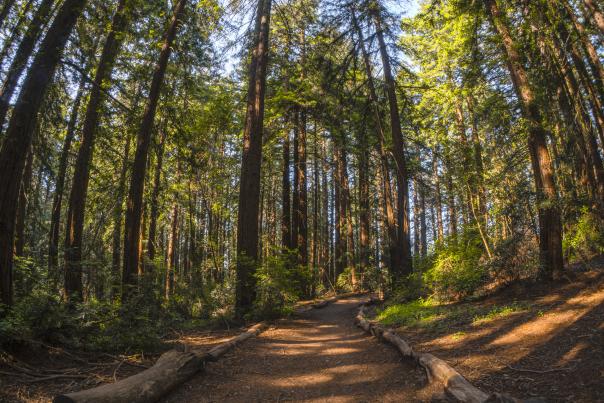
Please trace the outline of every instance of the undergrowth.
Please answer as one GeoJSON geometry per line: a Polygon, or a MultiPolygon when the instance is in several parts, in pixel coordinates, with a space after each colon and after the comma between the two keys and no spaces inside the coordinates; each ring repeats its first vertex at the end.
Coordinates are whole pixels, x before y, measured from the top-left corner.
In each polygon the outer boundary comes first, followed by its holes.
{"type": "Polygon", "coordinates": [[[445,330],[451,326],[474,325],[479,325],[486,322],[530,310],[530,305],[525,302],[514,302],[509,304],[490,306],[482,306],[466,304],[442,304],[431,298],[425,299],[422,298],[405,303],[392,304],[379,311],[376,318],[379,322],[387,326],[401,326],[417,328],[426,328],[432,330],[445,330]]]}

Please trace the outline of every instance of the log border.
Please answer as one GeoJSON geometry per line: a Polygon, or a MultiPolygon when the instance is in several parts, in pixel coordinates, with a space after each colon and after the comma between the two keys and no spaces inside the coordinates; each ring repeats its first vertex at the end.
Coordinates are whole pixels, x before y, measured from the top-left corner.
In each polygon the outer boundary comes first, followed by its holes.
{"type": "MultiPolygon", "coordinates": [[[[157,401],[204,369],[207,362],[216,362],[229,351],[249,338],[256,336],[268,327],[268,322],[260,322],[242,333],[218,345],[207,351],[203,349],[197,349],[189,350],[185,345],[185,351],[171,350],[161,355],[152,367],[119,381],[76,392],[59,395],[52,400],[56,403],[138,403],[157,401]]],[[[295,311],[301,313],[314,309],[320,309],[340,299],[362,295],[362,293],[348,293],[338,295],[322,300],[307,301],[299,304],[295,311]]]]}
{"type": "Polygon", "coordinates": [[[459,402],[466,403],[521,403],[522,401],[503,394],[496,393],[488,394],[473,385],[468,381],[458,372],[446,362],[428,353],[422,353],[414,351],[412,347],[392,329],[386,329],[367,319],[365,315],[365,308],[370,305],[380,301],[372,298],[370,300],[361,304],[357,315],[355,318],[355,324],[366,332],[381,340],[385,341],[396,347],[403,357],[414,360],[414,362],[425,370],[430,383],[435,382],[442,384],[446,394],[459,402]]]}
{"type": "Polygon", "coordinates": [[[256,336],[268,327],[267,322],[261,322],[252,326],[242,333],[208,350],[196,349],[182,352],[174,349],[162,354],[153,366],[139,373],[116,382],[81,391],[60,395],[54,398],[53,403],[121,403],[140,403],[157,401],[205,368],[206,363],[216,361],[239,344],[252,337],[256,336]]]}

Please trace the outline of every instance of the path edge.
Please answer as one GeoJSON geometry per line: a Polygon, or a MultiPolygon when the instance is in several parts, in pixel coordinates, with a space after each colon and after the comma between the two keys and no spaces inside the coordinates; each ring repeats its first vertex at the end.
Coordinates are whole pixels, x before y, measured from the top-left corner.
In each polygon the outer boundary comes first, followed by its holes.
{"type": "Polygon", "coordinates": [[[383,341],[385,341],[397,348],[403,357],[412,359],[414,362],[425,370],[430,383],[435,382],[442,384],[447,395],[462,403],[516,403],[529,402],[514,398],[504,394],[496,393],[488,394],[473,385],[451,366],[443,360],[429,353],[422,353],[414,351],[410,344],[397,334],[394,330],[382,327],[367,319],[365,315],[365,307],[380,301],[376,299],[372,298],[370,300],[361,304],[358,313],[355,318],[355,324],[366,332],[383,341]]]}
{"type": "Polygon", "coordinates": [[[116,382],[81,391],[60,395],[53,399],[53,403],[105,403],[109,402],[116,403],[133,403],[154,402],[160,399],[204,369],[206,363],[216,361],[229,351],[246,340],[259,334],[268,327],[268,323],[263,321],[250,327],[244,332],[208,350],[197,349],[186,351],[171,350],[161,355],[153,366],[139,373],[116,382]]]}

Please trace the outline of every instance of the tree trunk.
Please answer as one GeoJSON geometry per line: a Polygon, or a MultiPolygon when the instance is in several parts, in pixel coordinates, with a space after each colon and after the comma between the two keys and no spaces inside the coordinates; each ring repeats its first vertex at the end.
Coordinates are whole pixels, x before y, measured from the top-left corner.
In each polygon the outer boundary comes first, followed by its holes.
{"type": "Polygon", "coordinates": [[[420,240],[421,242],[421,247],[420,249],[422,257],[426,257],[428,245],[427,244],[427,232],[426,215],[425,192],[425,188],[420,184],[419,191],[420,215],[420,226],[421,236],[420,240]]]}
{"type": "Polygon", "coordinates": [[[335,167],[335,179],[334,183],[335,191],[334,207],[336,216],[335,225],[335,263],[334,282],[337,282],[338,278],[345,270],[347,263],[346,259],[347,255],[346,228],[346,206],[343,183],[346,173],[344,169],[343,158],[343,145],[337,144],[334,151],[335,167]]]}
{"type": "Polygon", "coordinates": [[[540,255],[541,265],[540,276],[545,279],[550,279],[561,273],[563,269],[562,240],[562,227],[555,181],[555,175],[546,142],[547,132],[544,126],[542,115],[536,102],[535,97],[526,72],[521,62],[521,57],[507,25],[504,14],[499,8],[496,0],[486,0],[487,11],[495,29],[501,37],[509,71],[518,97],[521,103],[523,114],[528,123],[529,138],[528,143],[535,183],[539,201],[540,243],[540,255]]]}
{"type": "Polygon", "coordinates": [[[444,238],[444,228],[442,210],[442,198],[440,184],[440,176],[438,170],[438,159],[435,151],[433,151],[433,157],[432,166],[433,176],[435,191],[435,203],[437,227],[437,240],[442,242],[444,238]]]}
{"type": "Polygon", "coordinates": [[[161,187],[161,178],[163,166],[163,159],[165,147],[166,135],[166,130],[160,130],[160,139],[156,151],[156,165],[154,175],[153,189],[152,189],[150,213],[150,220],[148,242],[148,248],[147,252],[150,266],[149,271],[154,271],[154,261],[156,252],[157,232],[157,221],[159,213],[159,198],[161,187]]]}
{"type": "Polygon", "coordinates": [[[451,168],[449,163],[445,172],[446,182],[448,212],[449,226],[449,236],[453,238],[457,237],[457,229],[458,219],[457,208],[455,200],[455,196],[453,182],[451,168]]]}
{"type": "MultiPolygon", "coordinates": [[[[604,104],[604,67],[603,67],[596,49],[589,37],[589,35],[586,31],[585,26],[579,21],[572,8],[569,4],[567,0],[565,0],[563,4],[567,15],[572,22],[583,46],[584,50],[587,55],[591,70],[594,77],[596,85],[600,94],[601,100],[604,104]]],[[[555,2],[550,2],[550,4],[555,5],[555,2]]]]}
{"type": "MultiPolygon", "coordinates": [[[[322,232],[323,236],[322,255],[323,268],[324,274],[323,283],[326,289],[329,289],[331,285],[330,282],[331,277],[330,275],[332,264],[332,258],[334,256],[330,254],[333,232],[330,227],[330,216],[329,199],[330,191],[328,183],[328,175],[329,167],[327,162],[323,160],[322,167],[321,183],[323,191],[322,198],[322,232]]],[[[321,149],[323,155],[327,155],[327,149],[323,140],[321,149]]]]}
{"type": "MultiPolygon", "coordinates": [[[[594,134],[591,119],[587,112],[577,78],[571,69],[559,39],[555,35],[552,39],[552,49],[555,60],[563,80],[568,95],[566,99],[571,102],[574,108],[574,119],[579,129],[577,136],[578,143],[583,152],[586,153],[586,161],[589,167],[592,171],[588,173],[588,178],[593,178],[595,187],[594,189],[597,195],[596,199],[599,207],[600,213],[604,212],[602,204],[604,201],[604,166],[598,150],[597,141],[594,134]]],[[[562,40],[565,42],[570,39],[564,27],[558,27],[562,32],[562,40]]],[[[582,65],[582,61],[578,55],[575,54],[574,61],[580,65],[574,64],[578,68],[582,65]]],[[[598,111],[594,109],[594,116],[597,122],[598,111]]],[[[597,100],[592,88],[591,94],[597,100]]],[[[567,49],[572,55],[573,49],[567,49]]],[[[602,126],[600,126],[600,134],[602,134],[602,126]]],[[[586,74],[585,68],[582,73],[586,74]]],[[[591,83],[585,84],[590,87],[591,83]]]]}
{"type": "Polygon", "coordinates": [[[168,248],[168,257],[166,267],[165,299],[169,300],[174,291],[174,285],[176,265],[178,253],[177,254],[178,242],[178,221],[179,213],[178,206],[175,202],[173,209],[171,229],[171,233],[168,248]]]}
{"type": "Polygon", "coordinates": [[[602,34],[604,36],[604,14],[594,0],[582,0],[591,14],[591,17],[602,34]]]}
{"type": "Polygon", "coordinates": [[[308,284],[306,284],[306,276],[308,268],[308,217],[307,194],[307,167],[306,144],[306,113],[303,108],[298,107],[296,122],[298,126],[297,134],[295,143],[297,159],[295,165],[295,186],[296,186],[293,212],[294,216],[295,229],[294,234],[296,238],[294,244],[297,250],[297,268],[303,272],[300,277],[301,281],[301,291],[305,298],[309,296],[308,284]]]}
{"type": "Polygon", "coordinates": [[[287,131],[283,140],[283,161],[282,184],[282,221],[281,225],[282,233],[282,247],[284,251],[288,251],[291,247],[292,226],[291,213],[291,207],[290,200],[291,202],[290,175],[290,148],[289,131],[287,131]]]}
{"type": "Polygon", "coordinates": [[[126,177],[128,169],[129,161],[131,137],[129,134],[126,134],[126,143],[124,147],[122,165],[120,169],[119,176],[116,198],[117,198],[113,212],[113,220],[112,249],[112,289],[111,291],[112,299],[117,299],[120,289],[120,278],[121,240],[121,233],[123,218],[123,203],[126,181],[126,177]]]}
{"type": "Polygon", "coordinates": [[[476,173],[476,188],[480,215],[480,219],[486,231],[487,223],[488,223],[486,193],[484,182],[484,167],[482,155],[482,147],[478,129],[477,118],[474,109],[474,99],[472,95],[469,95],[466,100],[468,111],[471,117],[472,126],[471,127],[471,135],[472,141],[474,162],[476,173]]]}
{"type": "Polygon", "coordinates": [[[16,256],[24,257],[25,237],[25,224],[27,216],[28,206],[28,200],[31,196],[30,191],[33,172],[33,149],[29,150],[19,192],[19,197],[16,221],[16,229],[15,244],[14,248],[16,256]]]}
{"type": "Polygon", "coordinates": [[[394,214],[393,200],[390,177],[390,170],[387,153],[385,147],[385,138],[381,113],[379,107],[377,94],[374,82],[370,59],[365,44],[363,35],[353,9],[352,13],[353,24],[359,38],[362,53],[368,82],[369,93],[369,97],[372,104],[376,123],[375,127],[378,140],[376,143],[376,147],[380,160],[380,171],[382,180],[383,200],[383,208],[385,215],[385,223],[388,235],[389,253],[389,271],[392,276],[402,266],[403,246],[399,241],[394,214]]]}
{"type": "Polygon", "coordinates": [[[359,187],[358,191],[359,203],[359,240],[360,262],[359,266],[360,286],[363,290],[365,287],[365,272],[369,269],[370,261],[370,219],[369,182],[369,155],[370,153],[365,130],[363,127],[359,132],[359,141],[360,149],[358,155],[359,187]]]}
{"type": "Polygon", "coordinates": [[[255,273],[258,262],[258,222],[262,153],[264,107],[269,45],[269,33],[271,6],[272,0],[259,0],[254,37],[254,42],[249,73],[248,94],[245,126],[244,131],[241,176],[238,209],[237,236],[236,298],[235,308],[237,316],[241,316],[251,308],[255,298],[255,273]]]}
{"type": "Polygon", "coordinates": [[[59,160],[59,165],[57,173],[51,213],[51,221],[49,235],[49,250],[48,263],[49,273],[53,279],[58,280],[56,271],[58,267],[58,257],[60,230],[60,225],[66,175],[71,147],[75,134],[80,106],[84,90],[85,78],[82,76],[71,111],[64,141],[59,160]]]}
{"type": "Polygon", "coordinates": [[[25,79],[18,99],[13,110],[0,153],[0,189],[3,189],[3,196],[0,200],[0,278],[1,302],[7,305],[12,305],[12,277],[13,247],[16,213],[20,182],[24,168],[26,155],[31,144],[37,121],[37,115],[62,53],[64,47],[70,33],[86,2],[85,0],[65,0],[47,33],[31,66],[25,79]]]}
{"type": "Polygon", "coordinates": [[[110,31],[105,42],[91,89],[82,128],[81,143],[78,151],[70,193],[66,225],[67,231],[65,242],[65,294],[67,299],[77,301],[82,300],[82,246],[84,226],[85,210],[92,157],[97,128],[105,96],[105,90],[110,86],[112,70],[124,37],[124,31],[128,23],[132,7],[127,4],[127,0],[119,0],[110,31]]]}
{"type": "MultiPolygon", "coordinates": [[[[45,22],[47,21],[51,13],[54,0],[42,0],[27,29],[15,53],[0,92],[0,127],[3,126],[9,107],[9,103],[18,85],[18,81],[22,74],[32,53],[37,40],[44,27],[45,22]]],[[[0,60],[4,60],[1,56],[0,60]]]]}
{"type": "Polygon", "coordinates": [[[14,43],[18,39],[21,34],[23,27],[27,20],[27,14],[32,5],[33,0],[27,0],[21,7],[18,13],[18,18],[16,22],[10,29],[10,36],[4,40],[3,46],[0,52],[0,63],[3,63],[14,43]]]}
{"type": "Polygon", "coordinates": [[[0,29],[1,29],[9,14],[10,10],[16,1],[17,0],[4,0],[3,5],[2,3],[2,8],[0,8],[0,29]]]}
{"type": "Polygon", "coordinates": [[[396,85],[393,77],[388,53],[384,38],[381,19],[381,11],[376,1],[374,4],[373,15],[383,68],[389,106],[395,168],[398,189],[397,196],[398,239],[401,246],[400,251],[402,255],[400,261],[400,266],[396,267],[393,275],[397,281],[401,279],[412,272],[412,268],[409,231],[409,192],[408,175],[406,163],[405,145],[401,125],[398,105],[398,101],[396,95],[396,85]]]}
{"type": "Polygon", "coordinates": [[[299,170],[300,148],[299,144],[300,138],[300,126],[299,121],[300,117],[299,108],[295,107],[292,115],[293,119],[293,181],[294,179],[292,194],[292,231],[291,235],[292,239],[291,244],[292,249],[295,249],[295,263],[298,263],[299,257],[299,246],[300,208],[300,179],[301,179],[299,170]]]}
{"type": "Polygon", "coordinates": [[[414,237],[413,249],[414,251],[414,257],[418,258],[420,254],[420,242],[421,237],[420,226],[420,218],[419,220],[420,212],[419,199],[418,184],[417,180],[414,180],[413,187],[413,205],[414,237]]]}
{"type": "Polygon", "coordinates": [[[155,67],[150,88],[148,100],[137,136],[137,145],[132,170],[130,187],[128,196],[124,235],[124,261],[122,275],[122,301],[130,299],[137,284],[137,276],[140,259],[138,248],[140,238],[143,204],[143,196],[147,165],[147,158],[153,130],[156,110],[170,55],[173,42],[175,38],[180,20],[185,8],[186,0],[179,0],[174,9],[172,20],[165,34],[162,47],[158,61],[155,67]]]}

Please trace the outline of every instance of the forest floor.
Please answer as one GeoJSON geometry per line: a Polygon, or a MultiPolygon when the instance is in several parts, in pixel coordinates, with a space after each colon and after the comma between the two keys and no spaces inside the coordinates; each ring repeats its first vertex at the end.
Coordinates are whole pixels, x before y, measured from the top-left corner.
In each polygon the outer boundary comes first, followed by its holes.
{"type": "Polygon", "coordinates": [[[418,351],[429,352],[448,362],[473,384],[487,392],[503,392],[518,398],[543,397],[549,402],[604,402],[604,257],[590,261],[590,270],[582,272],[572,271],[573,281],[559,284],[517,283],[481,300],[445,306],[426,315],[426,320],[417,321],[411,325],[395,327],[398,333],[418,351]]]}
{"type": "Polygon", "coordinates": [[[205,372],[198,375],[165,399],[162,403],[183,402],[275,402],[292,401],[315,402],[414,402],[429,401],[443,393],[434,386],[427,385],[426,375],[412,363],[404,361],[395,349],[366,335],[352,324],[361,299],[357,297],[340,300],[324,308],[308,311],[293,318],[280,321],[256,338],[249,341],[217,363],[209,364],[205,372]]]}
{"type": "MultiPolygon", "coordinates": [[[[604,260],[592,262],[592,270],[578,274],[572,283],[559,283],[554,285],[516,284],[480,300],[450,305],[428,315],[429,319],[396,329],[417,350],[431,353],[447,361],[471,382],[487,392],[503,392],[519,398],[544,397],[547,401],[604,402],[604,260]]],[[[411,363],[401,359],[396,350],[363,333],[352,324],[361,297],[352,297],[340,300],[324,308],[311,310],[277,322],[256,338],[248,340],[216,363],[209,363],[205,370],[164,399],[163,403],[182,402],[255,402],[306,401],[311,402],[430,401],[443,399],[442,391],[435,386],[427,385],[424,373],[411,363]]],[[[34,345],[16,353],[0,352],[0,402],[47,402],[60,393],[84,389],[130,376],[153,364],[158,355],[140,356],[120,356],[98,353],[81,353],[43,345],[34,345]]],[[[176,335],[169,345],[185,344],[195,348],[208,348],[240,333],[241,328],[225,331],[194,331],[176,335]]]]}

